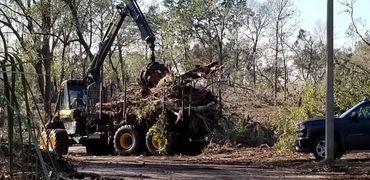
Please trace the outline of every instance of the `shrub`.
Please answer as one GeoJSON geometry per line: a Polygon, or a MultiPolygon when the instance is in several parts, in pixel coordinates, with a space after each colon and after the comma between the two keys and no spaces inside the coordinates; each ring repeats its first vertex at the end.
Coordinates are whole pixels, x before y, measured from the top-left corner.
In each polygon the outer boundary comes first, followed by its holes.
{"type": "Polygon", "coordinates": [[[232,114],[225,113],[221,122],[221,126],[218,126],[214,132],[212,142],[219,144],[224,144],[228,142],[235,145],[246,147],[254,147],[258,146],[262,144],[267,144],[271,147],[275,142],[275,137],[272,129],[270,123],[265,123],[257,122],[250,118],[249,116],[245,117],[241,114],[235,113],[230,113],[232,114]]]}
{"type": "Polygon", "coordinates": [[[276,149],[284,151],[289,151],[293,150],[294,144],[295,143],[297,127],[298,123],[310,117],[320,116],[324,115],[324,111],[325,99],[324,92],[322,89],[315,87],[310,83],[306,84],[306,85],[300,98],[301,100],[300,106],[294,107],[284,107],[280,108],[275,112],[273,113],[272,122],[276,136],[277,136],[277,142],[274,146],[276,149]]]}

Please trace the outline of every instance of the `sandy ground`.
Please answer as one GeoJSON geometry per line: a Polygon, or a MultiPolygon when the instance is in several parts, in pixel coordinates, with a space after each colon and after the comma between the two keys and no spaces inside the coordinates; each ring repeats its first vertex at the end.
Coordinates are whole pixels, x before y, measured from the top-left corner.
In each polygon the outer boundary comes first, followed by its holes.
{"type": "Polygon", "coordinates": [[[370,153],[355,153],[344,156],[341,160],[336,161],[333,166],[328,166],[322,163],[315,161],[311,155],[295,153],[287,154],[279,153],[271,149],[255,148],[227,148],[209,149],[203,154],[196,156],[135,156],[86,156],[84,147],[78,146],[70,147],[70,153],[64,157],[75,166],[77,172],[68,176],[72,178],[113,179],[353,179],[370,179],[370,153]]]}

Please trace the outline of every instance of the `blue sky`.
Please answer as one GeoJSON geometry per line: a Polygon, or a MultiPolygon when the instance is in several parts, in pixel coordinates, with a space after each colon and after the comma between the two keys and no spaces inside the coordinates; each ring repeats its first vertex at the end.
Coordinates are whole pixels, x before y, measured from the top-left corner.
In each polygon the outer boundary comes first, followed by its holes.
{"type": "MultiPolygon", "coordinates": [[[[326,25],[326,10],[327,0],[293,0],[293,3],[300,13],[299,21],[300,20],[299,26],[304,29],[314,32],[315,27],[320,23],[326,25]]],[[[334,41],[336,47],[350,47],[354,42],[352,38],[346,37],[345,31],[346,32],[351,22],[350,17],[347,13],[344,12],[345,7],[338,2],[344,0],[334,0],[334,29],[335,37],[334,41]]],[[[359,24],[359,29],[360,27],[363,33],[366,29],[370,29],[368,24],[366,24],[366,20],[370,20],[370,15],[369,11],[370,5],[370,0],[357,0],[354,7],[354,18],[362,18],[366,28],[365,28],[359,24]]]]}

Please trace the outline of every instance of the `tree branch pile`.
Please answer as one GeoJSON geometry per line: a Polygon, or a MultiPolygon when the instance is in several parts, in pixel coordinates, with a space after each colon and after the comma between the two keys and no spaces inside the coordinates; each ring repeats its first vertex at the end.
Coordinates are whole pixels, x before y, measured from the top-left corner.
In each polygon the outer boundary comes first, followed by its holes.
{"type": "MultiPolygon", "coordinates": [[[[198,65],[193,69],[179,76],[175,76],[172,72],[168,72],[158,81],[156,86],[152,88],[136,85],[130,85],[126,94],[120,93],[113,98],[114,100],[108,103],[103,103],[102,108],[102,113],[105,117],[113,119],[114,125],[119,126],[123,124],[136,124],[147,129],[149,129],[158,122],[159,116],[164,115],[165,119],[164,126],[165,134],[174,133],[190,141],[200,141],[206,139],[216,125],[220,115],[217,98],[207,89],[199,87],[195,87],[190,83],[197,79],[205,78],[223,67],[216,62],[204,66],[198,65]]],[[[99,109],[99,104],[96,108],[99,109]]]]}

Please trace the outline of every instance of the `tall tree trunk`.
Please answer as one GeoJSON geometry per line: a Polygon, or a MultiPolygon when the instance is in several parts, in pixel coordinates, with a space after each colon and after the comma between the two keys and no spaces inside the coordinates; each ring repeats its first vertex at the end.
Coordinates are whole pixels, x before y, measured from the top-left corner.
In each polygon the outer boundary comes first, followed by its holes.
{"type": "MultiPolygon", "coordinates": [[[[223,41],[224,25],[221,30],[219,35],[217,36],[219,51],[219,63],[222,64],[223,64],[224,60],[223,47],[223,41]]],[[[221,72],[222,71],[219,77],[218,90],[219,102],[223,102],[222,101],[222,82],[224,78],[224,74],[225,72],[222,68],[221,72]]],[[[219,109],[221,115],[223,112],[223,107],[222,103],[220,103],[220,106],[219,109]]],[[[226,74],[229,75],[229,74],[230,73],[226,74]]]]}
{"type": "Polygon", "coordinates": [[[35,69],[35,71],[37,74],[37,79],[36,77],[38,88],[39,86],[39,90],[42,97],[46,96],[45,95],[44,90],[44,85],[43,70],[43,66],[42,62],[43,60],[41,55],[40,57],[41,53],[40,51],[39,53],[39,57],[42,58],[33,64],[33,65],[35,69]]]}
{"type": "MultiPolygon", "coordinates": [[[[11,63],[11,69],[12,73],[11,78],[11,104],[13,108],[16,112],[19,112],[19,105],[17,101],[16,92],[16,79],[17,81],[16,74],[17,69],[16,67],[14,58],[10,55],[8,56],[11,63]]],[[[16,114],[18,124],[18,128],[19,138],[20,138],[18,143],[21,143],[20,150],[21,159],[24,160],[23,147],[23,140],[22,125],[20,117],[18,113],[16,113],[17,115],[16,114]]],[[[21,174],[23,178],[24,176],[24,171],[22,167],[21,169],[21,174]]]]}
{"type": "Polygon", "coordinates": [[[8,70],[4,67],[1,69],[5,72],[3,73],[4,87],[4,91],[5,97],[7,101],[7,109],[8,127],[8,134],[9,152],[9,170],[11,177],[13,176],[12,171],[13,173],[13,158],[14,154],[13,151],[14,127],[13,129],[14,123],[14,112],[12,108],[11,107],[12,102],[10,86],[8,77],[6,72],[4,71],[8,70]]]}
{"type": "Polygon", "coordinates": [[[46,34],[50,34],[51,26],[51,0],[43,0],[42,3],[43,8],[42,15],[42,32],[47,35],[43,35],[42,45],[40,53],[41,53],[41,57],[43,58],[43,64],[45,71],[44,95],[44,108],[46,115],[47,119],[51,117],[51,90],[52,85],[51,80],[51,70],[52,54],[50,50],[50,36],[46,34]]]}
{"type": "Polygon", "coordinates": [[[178,64],[175,59],[174,54],[174,45],[172,44],[168,45],[170,46],[170,57],[171,61],[173,64],[173,65],[175,68],[177,72],[177,73],[181,73],[180,72],[178,65],[178,64]]]}
{"type": "Polygon", "coordinates": [[[276,106],[277,100],[278,83],[278,61],[279,39],[279,17],[276,22],[275,41],[276,39],[275,48],[275,52],[274,69],[274,91],[273,89],[274,95],[274,102],[276,106]]]}
{"type": "MultiPolygon", "coordinates": [[[[240,79],[238,79],[239,65],[240,64],[239,60],[240,56],[240,52],[239,48],[236,48],[235,55],[235,73],[233,77],[232,78],[232,83],[235,84],[236,82],[240,82],[240,79]]],[[[241,84],[243,83],[242,81],[241,84]]]]}
{"type": "Polygon", "coordinates": [[[252,74],[253,72],[253,86],[255,90],[256,84],[256,55],[257,51],[258,37],[256,37],[256,39],[254,43],[253,42],[252,56],[253,70],[252,74]]]}
{"type": "Polygon", "coordinates": [[[113,51],[109,52],[108,57],[108,61],[111,67],[114,72],[114,78],[115,78],[117,82],[116,82],[119,88],[120,84],[120,80],[119,76],[118,67],[114,66],[112,58],[113,52],[111,52],[113,51]]]}
{"type": "MultiPolygon", "coordinates": [[[[286,101],[287,100],[288,92],[287,84],[288,80],[288,73],[287,60],[285,55],[283,39],[283,35],[281,33],[280,38],[281,50],[283,58],[284,75],[284,101],[286,101]]],[[[282,28],[281,31],[282,33],[282,28]]]]}
{"type": "Polygon", "coordinates": [[[189,56],[188,43],[188,41],[186,35],[184,32],[181,33],[183,46],[184,50],[183,48],[184,52],[184,61],[185,63],[189,63],[189,58],[190,60],[189,56]]]}
{"type": "MultiPolygon", "coordinates": [[[[15,56],[15,60],[16,58],[18,65],[19,63],[19,70],[21,73],[21,78],[23,90],[24,101],[26,110],[27,117],[27,124],[32,127],[31,122],[32,113],[31,110],[30,105],[28,100],[28,96],[27,83],[28,83],[24,73],[24,68],[22,62],[22,60],[17,56],[15,56]]],[[[31,142],[31,138],[29,138],[28,138],[28,142],[29,146],[31,142]]],[[[28,132],[29,136],[30,137],[32,132],[28,132]]],[[[28,151],[30,150],[29,148],[28,151]]],[[[30,148],[30,146],[28,147],[30,148]]]]}
{"type": "Polygon", "coordinates": [[[66,49],[68,45],[67,44],[63,44],[62,52],[61,61],[61,70],[60,77],[58,85],[60,85],[63,81],[65,77],[65,65],[66,57],[65,59],[66,53],[66,49]]]}
{"type": "Polygon", "coordinates": [[[125,88],[126,86],[126,80],[127,82],[126,73],[126,69],[124,59],[122,53],[123,53],[122,48],[122,44],[118,43],[117,46],[118,46],[119,58],[120,65],[121,71],[122,87],[125,88]]]}
{"type": "Polygon", "coordinates": [[[3,33],[2,32],[0,28],[0,36],[3,42],[4,48],[4,52],[5,56],[3,61],[0,61],[0,65],[2,66],[3,75],[4,89],[4,93],[7,103],[6,101],[7,107],[8,129],[8,133],[9,153],[9,170],[11,179],[13,179],[13,154],[14,156],[13,149],[13,133],[14,135],[13,128],[13,124],[14,124],[13,120],[14,116],[14,112],[10,106],[11,101],[10,88],[9,81],[7,73],[6,74],[7,69],[4,65],[8,60],[8,56],[7,43],[3,33]]]}

